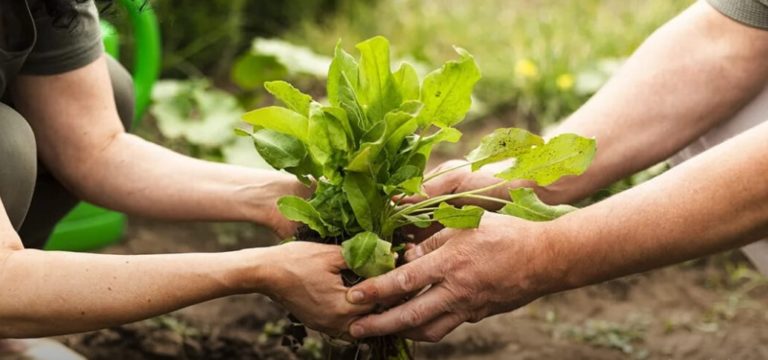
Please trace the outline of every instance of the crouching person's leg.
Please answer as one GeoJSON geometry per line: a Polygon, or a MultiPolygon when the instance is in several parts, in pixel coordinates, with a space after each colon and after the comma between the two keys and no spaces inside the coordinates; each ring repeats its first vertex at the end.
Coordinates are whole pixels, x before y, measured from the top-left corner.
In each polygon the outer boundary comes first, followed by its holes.
{"type": "MultiPolygon", "coordinates": [[[[79,200],[70,192],[41,164],[39,170],[39,175],[27,218],[19,233],[26,247],[33,248],[40,248],[44,247],[54,228],[61,219],[78,204],[79,200]]],[[[115,101],[120,118],[126,130],[130,129],[134,116],[134,107],[135,101],[133,83],[131,76],[119,63],[112,58],[108,58],[108,65],[113,88],[115,101]]]]}
{"type": "Polygon", "coordinates": [[[24,221],[30,205],[37,175],[37,161],[35,140],[32,130],[24,118],[13,109],[5,104],[0,103],[0,160],[0,199],[15,229],[19,229],[24,221]]]}

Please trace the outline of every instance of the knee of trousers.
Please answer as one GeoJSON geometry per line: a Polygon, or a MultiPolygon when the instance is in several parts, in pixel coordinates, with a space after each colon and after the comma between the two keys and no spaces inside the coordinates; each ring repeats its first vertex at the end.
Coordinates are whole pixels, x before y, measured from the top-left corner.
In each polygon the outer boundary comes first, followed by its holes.
{"type": "Polygon", "coordinates": [[[135,113],[135,92],[133,80],[131,74],[118,62],[113,57],[108,57],[107,63],[113,89],[114,93],[114,98],[119,116],[126,131],[130,131],[135,113]]]}
{"type": "Polygon", "coordinates": [[[35,137],[31,128],[25,119],[13,109],[4,104],[0,103],[0,199],[15,229],[19,229],[25,218],[33,196],[37,174],[37,158],[35,137]]]}

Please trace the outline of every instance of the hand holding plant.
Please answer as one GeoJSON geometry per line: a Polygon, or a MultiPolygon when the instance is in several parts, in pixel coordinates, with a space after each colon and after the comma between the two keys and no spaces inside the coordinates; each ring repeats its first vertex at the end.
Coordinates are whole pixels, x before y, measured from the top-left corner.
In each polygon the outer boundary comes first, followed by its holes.
{"type": "MultiPolygon", "coordinates": [[[[284,81],[265,82],[265,88],[287,107],[270,106],[244,114],[244,120],[253,126],[253,132],[238,131],[242,135],[252,137],[259,153],[272,166],[292,173],[306,184],[316,183],[316,189],[308,200],[295,196],[282,197],[278,202],[279,210],[289,219],[306,224],[316,235],[316,241],[342,245],[344,259],[354,273],[367,279],[395,269],[397,252],[403,252],[405,238],[398,233],[403,226],[427,227],[436,222],[448,228],[478,228],[484,209],[471,205],[456,208],[448,203],[460,199],[484,200],[500,204],[501,213],[539,221],[550,220],[575,209],[568,206],[549,206],[539,201],[532,189],[522,188],[509,191],[511,201],[485,195],[489,191],[506,187],[513,181],[527,180],[545,186],[567,175],[578,175],[586,170],[595,153],[595,141],[572,134],[560,135],[547,142],[540,137],[521,129],[499,129],[482,139],[481,144],[466,157],[467,161],[459,166],[425,177],[424,170],[433,148],[437,143],[458,141],[462,134],[454,127],[463,120],[470,107],[472,89],[481,76],[473,57],[463,49],[456,48],[459,58],[430,73],[421,81],[411,65],[404,63],[395,73],[391,70],[388,41],[382,37],[375,37],[356,45],[361,54],[359,61],[337,46],[329,71],[327,84],[328,104],[319,103],[284,81]],[[483,187],[425,198],[417,202],[403,202],[403,198],[416,195],[424,196],[424,186],[444,174],[463,169],[475,171],[486,165],[513,158],[511,165],[495,174],[496,182],[483,187]]],[[[410,357],[404,342],[397,341],[391,346],[373,343],[372,358],[410,357]]]]}

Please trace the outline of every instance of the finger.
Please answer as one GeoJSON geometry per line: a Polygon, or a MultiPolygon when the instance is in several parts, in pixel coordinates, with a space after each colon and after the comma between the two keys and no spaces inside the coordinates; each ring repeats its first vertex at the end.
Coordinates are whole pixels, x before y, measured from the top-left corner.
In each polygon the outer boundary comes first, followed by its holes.
{"type": "Polygon", "coordinates": [[[430,237],[444,228],[442,224],[436,222],[425,228],[421,228],[411,225],[404,228],[405,234],[413,236],[413,241],[417,243],[421,242],[430,237]]]}
{"type": "Polygon", "coordinates": [[[439,261],[437,254],[432,253],[433,256],[425,256],[419,261],[406,264],[380,276],[369,279],[351,288],[347,294],[347,300],[352,303],[358,304],[371,303],[377,303],[384,299],[399,296],[404,296],[408,294],[419,290],[442,279],[443,273],[442,268],[443,262],[439,261]]]}
{"type": "Polygon", "coordinates": [[[401,305],[380,314],[370,315],[354,322],[350,327],[349,331],[352,336],[356,338],[362,338],[374,336],[380,336],[399,332],[419,327],[430,322],[434,319],[444,314],[446,307],[445,303],[450,299],[451,293],[443,287],[434,287],[423,294],[414,298],[401,305]]]}
{"type": "Polygon", "coordinates": [[[429,342],[437,342],[441,340],[456,328],[466,321],[462,316],[454,313],[447,313],[439,317],[423,326],[402,332],[401,335],[411,340],[429,342]]]}
{"type": "Polygon", "coordinates": [[[405,258],[407,262],[411,262],[428,254],[439,248],[456,235],[456,231],[449,229],[445,229],[436,233],[427,239],[416,245],[405,253],[405,258]]]}

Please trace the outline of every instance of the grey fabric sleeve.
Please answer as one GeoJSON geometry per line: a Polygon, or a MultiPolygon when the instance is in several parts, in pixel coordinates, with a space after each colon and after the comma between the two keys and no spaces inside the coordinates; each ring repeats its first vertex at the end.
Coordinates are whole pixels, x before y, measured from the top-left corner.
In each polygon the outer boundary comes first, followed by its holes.
{"type": "Polygon", "coordinates": [[[768,0],[707,0],[713,7],[726,16],[741,23],[753,27],[768,30],[768,0]]]}
{"type": "MultiPolygon", "coordinates": [[[[33,15],[37,31],[37,40],[20,73],[34,75],[48,75],[66,72],[82,67],[96,60],[103,52],[103,48],[97,8],[92,0],[81,3],[74,2],[77,10],[77,15],[71,26],[55,24],[53,19],[41,7],[33,8],[33,15]]],[[[32,3],[40,0],[28,0],[32,3]]]]}

